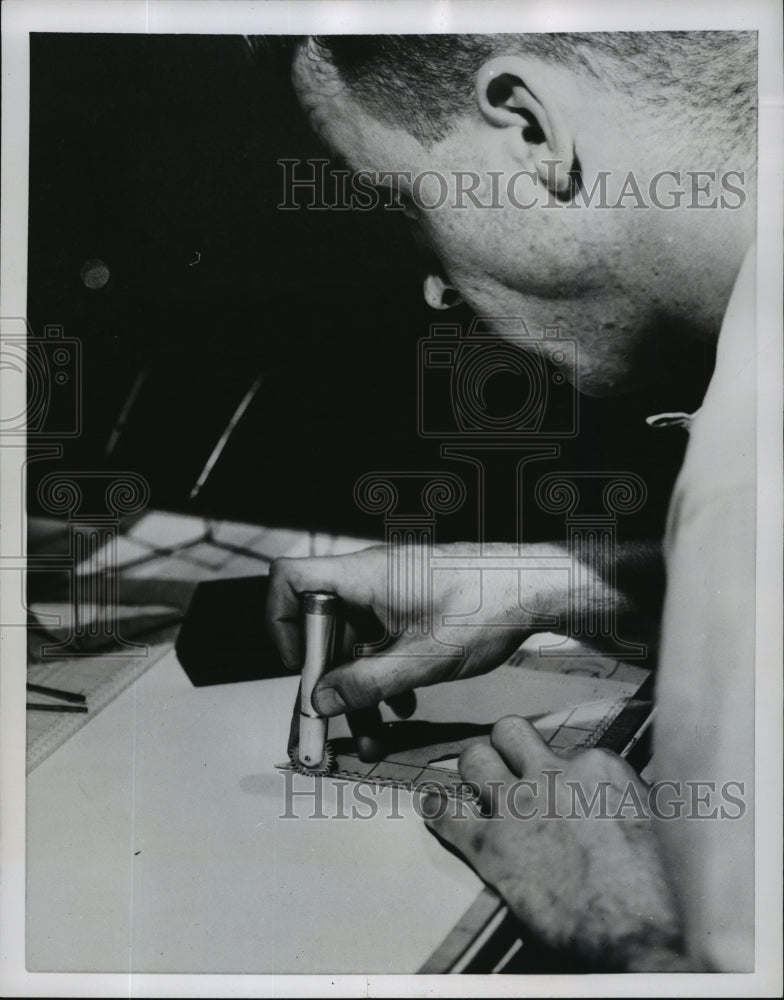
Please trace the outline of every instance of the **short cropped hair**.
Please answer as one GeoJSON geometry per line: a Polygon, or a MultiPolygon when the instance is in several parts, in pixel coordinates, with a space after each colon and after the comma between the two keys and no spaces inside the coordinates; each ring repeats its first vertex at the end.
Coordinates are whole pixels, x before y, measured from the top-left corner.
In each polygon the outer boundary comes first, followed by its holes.
{"type": "Polygon", "coordinates": [[[697,32],[651,32],[389,35],[315,36],[318,51],[332,64],[359,104],[386,123],[403,127],[427,146],[449,134],[459,118],[474,109],[475,74],[485,60],[501,53],[519,53],[549,60],[619,89],[644,103],[661,106],[679,125],[697,130],[705,140],[713,131],[715,150],[748,158],[756,153],[757,63],[757,32],[705,31],[697,32]]]}

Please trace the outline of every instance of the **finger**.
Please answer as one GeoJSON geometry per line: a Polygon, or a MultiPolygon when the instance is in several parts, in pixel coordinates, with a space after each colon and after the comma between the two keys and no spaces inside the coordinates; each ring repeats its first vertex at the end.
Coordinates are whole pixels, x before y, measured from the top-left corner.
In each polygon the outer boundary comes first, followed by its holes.
{"type": "Polygon", "coordinates": [[[385,753],[384,726],[381,713],[377,706],[347,713],[347,721],[351,732],[355,740],[359,759],[364,762],[375,762],[383,759],[385,753]]]}
{"type": "Polygon", "coordinates": [[[461,754],[459,761],[459,769],[462,777],[478,790],[481,803],[485,809],[495,812],[501,791],[514,777],[497,751],[491,746],[479,740],[468,745],[461,754]]]}
{"type": "MultiPolygon", "coordinates": [[[[385,743],[383,735],[383,722],[379,708],[371,708],[347,714],[349,727],[356,742],[359,759],[364,762],[374,762],[383,759],[385,752],[385,743]]],[[[300,683],[293,708],[287,747],[288,753],[295,752],[299,745],[300,713],[301,685],[300,683]]]]}
{"type": "Polygon", "coordinates": [[[288,669],[297,670],[301,667],[302,649],[302,623],[300,593],[306,590],[336,590],[334,558],[299,559],[283,558],[274,561],[270,568],[270,583],[265,610],[265,623],[267,631],[279,650],[281,658],[288,669]]]}
{"type": "Polygon", "coordinates": [[[561,758],[550,749],[541,735],[529,721],[521,717],[509,715],[496,722],[491,733],[491,744],[499,753],[514,775],[522,777],[562,762],[561,758]]]}
{"type": "Polygon", "coordinates": [[[472,809],[462,807],[466,804],[461,804],[456,808],[455,800],[450,800],[430,792],[421,802],[420,807],[427,828],[439,838],[443,843],[461,856],[473,867],[477,867],[486,836],[488,819],[477,815],[472,809]]]}
{"type": "Polygon", "coordinates": [[[385,629],[373,611],[367,607],[359,607],[344,600],[341,607],[341,613],[336,624],[334,662],[338,664],[353,660],[361,655],[360,650],[367,644],[379,643],[384,639],[385,629]]]}
{"type": "Polygon", "coordinates": [[[454,660],[437,655],[431,641],[418,643],[397,643],[393,651],[376,656],[368,657],[334,668],[324,675],[314,690],[313,703],[319,713],[328,717],[371,706],[417,687],[426,686],[448,677],[454,660]]]}
{"type": "MultiPolygon", "coordinates": [[[[291,670],[297,670],[301,667],[302,651],[301,633],[302,627],[300,593],[309,590],[334,591],[345,601],[356,606],[365,606],[365,610],[360,607],[345,609],[349,620],[356,614],[361,621],[369,615],[366,606],[369,595],[363,591],[362,574],[357,572],[355,556],[351,555],[337,557],[299,558],[283,558],[275,560],[270,567],[270,584],[265,610],[265,625],[268,633],[277,646],[284,664],[291,670]]],[[[356,631],[350,625],[345,628],[345,642],[351,649],[357,638],[356,631]]]]}
{"type": "Polygon", "coordinates": [[[287,747],[288,752],[296,751],[299,745],[299,729],[300,711],[301,685],[300,683],[296,698],[294,702],[287,747]]]}
{"type": "Polygon", "coordinates": [[[301,620],[299,595],[294,585],[296,571],[289,565],[293,560],[280,560],[274,562],[270,569],[270,583],[264,615],[266,631],[277,647],[284,665],[290,670],[298,669],[301,662],[301,620]]]}
{"type": "Polygon", "coordinates": [[[391,696],[387,699],[387,703],[400,719],[409,719],[416,710],[417,706],[416,691],[410,690],[397,695],[391,696]]]}

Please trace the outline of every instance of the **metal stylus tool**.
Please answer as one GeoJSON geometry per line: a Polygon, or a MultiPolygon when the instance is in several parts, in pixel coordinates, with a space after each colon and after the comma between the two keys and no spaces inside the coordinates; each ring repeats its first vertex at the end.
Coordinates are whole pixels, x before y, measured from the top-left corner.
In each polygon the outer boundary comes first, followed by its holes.
{"type": "Polygon", "coordinates": [[[328,719],[318,714],[312,703],[312,692],[325,671],[329,669],[332,659],[338,598],[336,594],[325,592],[306,592],[301,595],[303,621],[304,659],[301,678],[300,698],[299,741],[297,749],[291,756],[293,765],[305,773],[316,774],[327,774],[333,765],[333,750],[327,742],[328,719]]]}

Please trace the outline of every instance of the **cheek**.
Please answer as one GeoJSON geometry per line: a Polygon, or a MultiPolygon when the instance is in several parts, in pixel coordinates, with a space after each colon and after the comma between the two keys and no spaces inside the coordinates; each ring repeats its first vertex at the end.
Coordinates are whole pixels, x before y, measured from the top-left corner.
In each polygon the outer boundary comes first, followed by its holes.
{"type": "MultiPolygon", "coordinates": [[[[505,209],[500,211],[470,207],[462,210],[425,212],[422,228],[453,284],[469,302],[478,296],[515,294],[551,302],[568,302],[596,294],[607,279],[608,269],[599,248],[586,238],[582,219],[568,217],[563,211],[505,209]]],[[[489,302],[482,306],[492,310],[502,303],[489,302]]]]}
{"type": "Polygon", "coordinates": [[[414,233],[425,267],[429,273],[442,273],[446,280],[477,315],[493,315],[501,306],[508,293],[506,289],[491,277],[494,271],[492,255],[467,226],[461,225],[462,220],[454,218],[454,213],[441,220],[435,212],[420,214],[414,233]]]}
{"type": "Polygon", "coordinates": [[[426,213],[421,223],[421,230],[428,245],[439,261],[449,281],[475,310],[479,308],[494,310],[493,299],[502,293],[506,284],[504,276],[509,269],[509,262],[504,260],[504,245],[499,232],[482,219],[477,219],[467,212],[450,211],[444,214],[434,212],[426,213]]]}
{"type": "Polygon", "coordinates": [[[480,253],[476,238],[463,217],[454,211],[439,211],[434,209],[421,212],[419,229],[428,245],[437,256],[449,274],[463,272],[470,266],[476,267],[480,253]]]}

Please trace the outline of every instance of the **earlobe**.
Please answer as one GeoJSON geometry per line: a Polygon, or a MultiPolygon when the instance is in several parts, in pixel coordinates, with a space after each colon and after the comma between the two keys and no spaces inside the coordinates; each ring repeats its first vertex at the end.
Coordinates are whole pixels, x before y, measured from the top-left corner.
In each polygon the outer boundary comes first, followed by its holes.
{"type": "Polygon", "coordinates": [[[573,137],[555,100],[536,77],[537,69],[524,58],[505,54],[487,60],[478,71],[475,84],[477,105],[486,122],[496,128],[512,128],[519,131],[519,155],[526,167],[535,169],[542,182],[555,194],[563,196],[571,192],[573,184],[572,169],[576,158],[573,137]]]}
{"type": "Polygon", "coordinates": [[[434,274],[429,274],[423,281],[423,294],[426,302],[431,308],[440,310],[449,309],[462,303],[462,298],[456,289],[444,282],[442,278],[434,274]]]}

